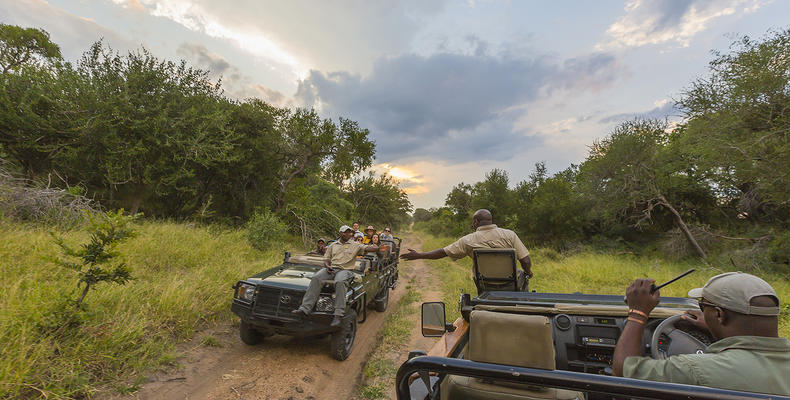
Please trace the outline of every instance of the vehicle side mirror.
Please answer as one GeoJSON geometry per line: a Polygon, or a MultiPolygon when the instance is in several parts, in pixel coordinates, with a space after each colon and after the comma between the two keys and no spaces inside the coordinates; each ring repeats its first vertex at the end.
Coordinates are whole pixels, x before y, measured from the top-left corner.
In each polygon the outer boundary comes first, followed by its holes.
{"type": "Polygon", "coordinates": [[[422,319],[421,329],[423,337],[439,337],[443,335],[446,329],[446,325],[445,304],[442,302],[428,302],[422,304],[422,319]]]}

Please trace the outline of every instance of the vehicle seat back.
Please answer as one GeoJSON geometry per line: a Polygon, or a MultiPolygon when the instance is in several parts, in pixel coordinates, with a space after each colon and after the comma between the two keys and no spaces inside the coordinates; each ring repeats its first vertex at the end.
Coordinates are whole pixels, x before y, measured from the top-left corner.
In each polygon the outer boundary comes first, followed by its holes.
{"type": "Polygon", "coordinates": [[[470,360],[474,361],[532,368],[551,370],[555,369],[555,353],[552,336],[550,320],[544,316],[473,310],[470,317],[470,332],[468,352],[470,360]]]}
{"type": "MultiPolygon", "coordinates": [[[[555,357],[550,320],[544,316],[505,313],[477,310],[471,312],[469,340],[467,349],[468,359],[473,361],[551,370],[555,369],[555,357]]],[[[441,399],[491,399],[489,398],[526,400],[539,399],[584,399],[583,393],[529,385],[498,382],[483,379],[448,375],[442,383],[441,399]]]]}
{"type": "Polygon", "coordinates": [[[474,280],[478,290],[478,294],[488,291],[519,291],[518,285],[515,249],[509,248],[482,248],[473,250],[473,266],[474,280]]]}

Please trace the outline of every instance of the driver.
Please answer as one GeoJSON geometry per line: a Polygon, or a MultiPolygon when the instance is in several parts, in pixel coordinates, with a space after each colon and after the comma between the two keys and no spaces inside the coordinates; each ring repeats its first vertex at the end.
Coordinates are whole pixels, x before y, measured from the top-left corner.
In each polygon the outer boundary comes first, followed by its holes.
{"type": "Polygon", "coordinates": [[[773,288],[761,278],[741,272],[731,272],[711,277],[704,287],[691,290],[688,296],[699,299],[700,311],[689,312],[682,317],[702,329],[708,330],[717,341],[708,347],[704,354],[685,354],[672,356],[663,361],[641,356],[643,330],[647,317],[659,302],[659,291],[650,294],[653,279],[636,279],[625,292],[629,310],[629,317],[616,346],[613,365],[613,375],[640,379],[706,386],[726,389],[785,395],[790,395],[790,340],[778,336],[779,299],[773,288]]]}

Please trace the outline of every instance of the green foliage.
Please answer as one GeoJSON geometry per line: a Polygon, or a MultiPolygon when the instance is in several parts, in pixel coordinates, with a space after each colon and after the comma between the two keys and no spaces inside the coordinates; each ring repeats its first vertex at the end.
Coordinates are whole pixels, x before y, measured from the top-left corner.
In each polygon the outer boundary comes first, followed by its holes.
{"type": "Polygon", "coordinates": [[[405,191],[399,188],[397,181],[389,175],[375,176],[372,172],[367,175],[358,177],[352,180],[347,187],[347,199],[354,205],[353,214],[355,218],[382,229],[386,226],[396,229],[400,228],[404,222],[408,220],[408,214],[411,210],[411,204],[405,191]]]}
{"type": "Polygon", "coordinates": [[[283,136],[278,145],[279,185],[279,193],[274,200],[276,212],[284,207],[284,198],[294,179],[307,177],[312,174],[318,174],[338,185],[358,172],[367,168],[371,165],[375,151],[375,144],[368,138],[369,130],[361,129],[357,123],[340,117],[338,125],[328,119],[321,119],[315,110],[298,109],[292,112],[285,110],[280,114],[276,126],[277,131],[283,136]]]}
{"type": "Polygon", "coordinates": [[[786,220],[788,215],[788,200],[790,196],[790,178],[786,173],[790,164],[790,139],[787,134],[790,128],[790,42],[790,29],[771,33],[759,41],[745,36],[734,42],[728,53],[717,52],[709,67],[710,74],[693,82],[685,91],[679,103],[688,118],[683,139],[684,147],[707,177],[713,181],[720,196],[743,216],[754,219],[786,220]]]}
{"type": "Polygon", "coordinates": [[[470,211],[481,209],[487,209],[493,214],[496,224],[503,227],[513,227],[515,208],[515,199],[512,191],[509,186],[509,177],[506,171],[498,169],[494,169],[487,173],[484,180],[479,182],[472,186],[471,191],[471,206],[470,211]]]}
{"type": "Polygon", "coordinates": [[[22,28],[14,25],[0,24],[0,73],[4,74],[16,71],[25,66],[48,62],[61,59],[61,55],[59,47],[51,41],[48,33],[42,29],[30,28],[22,28]]]}
{"type": "Polygon", "coordinates": [[[432,212],[426,209],[422,208],[416,208],[413,214],[413,218],[415,222],[425,222],[430,220],[432,212]]]}
{"type": "Polygon", "coordinates": [[[287,234],[287,227],[280,219],[277,215],[266,209],[253,213],[253,215],[247,225],[247,237],[251,246],[262,251],[274,247],[278,247],[287,234]]]}
{"type": "MultiPolygon", "coordinates": [[[[0,43],[3,47],[0,78],[0,156],[10,159],[26,178],[67,188],[82,187],[82,193],[107,207],[143,211],[150,217],[193,218],[205,223],[219,221],[237,226],[245,223],[257,208],[270,208],[285,219],[299,219],[288,208],[290,199],[305,200],[298,183],[322,180],[339,188],[373,164],[375,146],[368,130],[348,118],[322,119],[316,110],[276,108],[256,98],[238,102],[225,97],[219,83],[210,81],[208,71],[190,67],[185,61],[175,62],[158,58],[144,48],[123,54],[114,51],[99,40],[74,64],[59,62],[59,51],[43,31],[0,24],[0,43]]],[[[313,212],[301,203],[290,208],[297,214],[313,212]]],[[[389,203],[403,201],[400,192],[391,192],[389,203]]],[[[391,219],[403,210],[399,204],[392,215],[382,219],[391,219]]],[[[348,200],[345,191],[342,197],[327,201],[348,200]]]]}
{"type": "Polygon", "coordinates": [[[768,244],[768,254],[772,261],[778,264],[785,266],[785,269],[790,263],[790,231],[785,231],[775,236],[768,244]]]}
{"type": "Polygon", "coordinates": [[[537,163],[535,173],[531,174],[529,181],[522,182],[514,189],[518,206],[516,210],[517,223],[515,228],[524,235],[523,240],[536,244],[551,245],[562,247],[569,242],[582,239],[585,225],[585,213],[579,211],[586,208],[585,202],[576,188],[576,180],[577,170],[574,166],[551,177],[547,177],[546,166],[542,163],[537,163]]]}
{"type": "Polygon", "coordinates": [[[52,261],[57,265],[75,271],[78,276],[78,286],[85,285],[81,295],[76,301],[76,305],[78,309],[90,289],[101,282],[110,282],[123,285],[132,279],[131,272],[124,262],[117,263],[113,261],[118,257],[117,245],[135,236],[135,232],[131,226],[136,217],[123,215],[123,209],[116,212],[100,213],[86,213],[90,235],[89,241],[76,248],[67,245],[64,238],[51,234],[60,248],[64,258],[53,258],[52,261]]]}

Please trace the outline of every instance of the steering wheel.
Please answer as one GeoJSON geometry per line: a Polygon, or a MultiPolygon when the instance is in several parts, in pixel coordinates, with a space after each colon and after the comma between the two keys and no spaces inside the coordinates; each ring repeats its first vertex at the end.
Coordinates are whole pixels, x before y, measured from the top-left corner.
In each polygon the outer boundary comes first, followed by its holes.
{"type": "Polygon", "coordinates": [[[676,315],[666,319],[659,324],[654,331],[650,342],[651,354],[653,359],[663,360],[672,355],[685,354],[703,354],[708,346],[690,334],[681,330],[676,327],[677,322],[681,320],[681,315],[676,315]],[[665,352],[659,350],[659,341],[662,334],[666,335],[669,340],[669,344],[665,352]]]}

